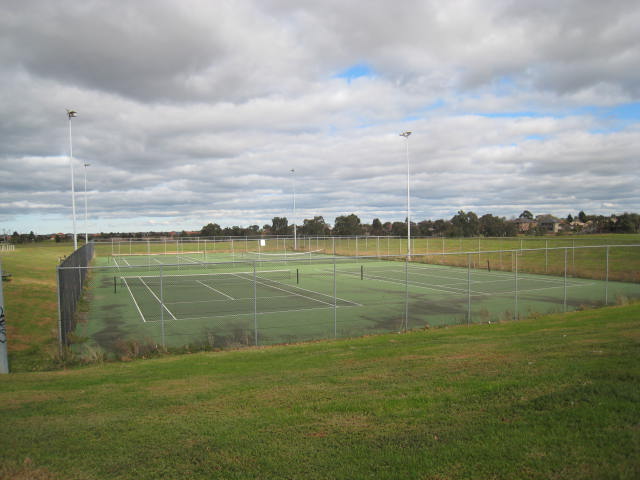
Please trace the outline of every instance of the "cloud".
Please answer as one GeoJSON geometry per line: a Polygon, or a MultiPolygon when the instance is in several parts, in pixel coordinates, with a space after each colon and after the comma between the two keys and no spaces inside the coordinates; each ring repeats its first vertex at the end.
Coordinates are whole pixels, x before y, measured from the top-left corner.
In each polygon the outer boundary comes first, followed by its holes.
{"type": "Polygon", "coordinates": [[[406,214],[406,159],[401,130],[414,131],[409,140],[413,218],[449,217],[461,208],[510,216],[527,209],[540,213],[610,213],[610,209],[637,210],[637,153],[640,141],[638,116],[640,43],[637,31],[640,9],[635,2],[546,2],[406,1],[401,6],[380,0],[364,2],[220,1],[141,1],[114,6],[112,2],[43,2],[8,2],[0,22],[0,100],[4,106],[0,115],[0,220],[5,229],[61,231],[70,229],[69,125],[64,108],[74,108],[80,113],[71,123],[78,206],[83,206],[85,161],[91,230],[139,230],[162,225],[191,230],[210,222],[241,225],[269,223],[272,216],[292,216],[291,167],[296,169],[298,223],[317,214],[331,222],[339,215],[355,212],[365,219],[402,220],[406,214]]]}

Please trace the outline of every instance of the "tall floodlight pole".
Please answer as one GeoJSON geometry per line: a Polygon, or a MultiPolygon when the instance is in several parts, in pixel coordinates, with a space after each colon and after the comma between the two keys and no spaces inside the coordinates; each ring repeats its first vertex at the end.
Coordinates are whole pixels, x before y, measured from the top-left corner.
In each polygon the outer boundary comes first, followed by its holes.
{"type": "Polygon", "coordinates": [[[69,156],[71,176],[72,209],[73,234],[74,250],[77,250],[77,242],[76,219],[75,197],[74,176],[73,155],[72,144],[71,121],[72,118],[77,116],[77,112],[73,110],[67,110],[69,130],[69,156]]]}
{"type": "Polygon", "coordinates": [[[85,224],[85,244],[89,243],[88,242],[88,210],[87,206],[88,202],[87,195],[87,167],[91,165],[90,164],[85,162],[83,165],[84,165],[84,190],[85,224]]]}
{"type": "Polygon", "coordinates": [[[410,201],[410,174],[409,151],[409,147],[408,138],[412,132],[410,131],[405,131],[399,135],[405,137],[406,142],[406,152],[407,174],[407,252],[409,256],[411,253],[411,238],[410,201]]]}
{"type": "Polygon", "coordinates": [[[293,221],[294,243],[294,250],[297,250],[297,232],[295,218],[296,220],[296,212],[295,191],[295,169],[291,169],[290,171],[292,175],[293,193],[293,221]]]}

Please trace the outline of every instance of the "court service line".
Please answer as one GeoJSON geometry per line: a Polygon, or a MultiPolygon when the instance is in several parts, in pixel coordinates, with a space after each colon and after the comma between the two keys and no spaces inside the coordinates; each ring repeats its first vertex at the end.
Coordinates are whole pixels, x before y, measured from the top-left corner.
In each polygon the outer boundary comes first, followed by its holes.
{"type": "MultiPolygon", "coordinates": [[[[257,315],[266,315],[284,313],[298,312],[316,310],[327,310],[334,307],[331,303],[326,306],[322,306],[305,308],[281,310],[260,312],[256,312],[257,315]]],[[[231,314],[213,315],[198,317],[188,317],[177,319],[175,320],[179,321],[200,320],[218,318],[237,317],[245,317],[253,313],[238,313],[236,314],[231,314]]],[[[360,305],[352,305],[337,305],[336,308],[352,308],[360,305]]],[[[159,322],[159,320],[149,320],[148,323],[159,322]]]]}
{"type": "Polygon", "coordinates": [[[171,316],[174,320],[178,320],[177,319],[170,310],[169,310],[164,302],[158,298],[151,288],[150,288],[142,278],[143,277],[137,277],[147,288],[153,296],[161,305],[171,316]]]}
{"type": "Polygon", "coordinates": [[[207,288],[213,291],[226,297],[231,300],[236,300],[235,298],[229,295],[225,294],[225,293],[210,286],[204,283],[199,280],[196,280],[196,283],[198,283],[207,288]]]}
{"type": "MultiPolygon", "coordinates": [[[[332,306],[335,304],[330,303],[301,294],[294,291],[287,290],[276,286],[265,283],[256,279],[256,283],[271,288],[283,291],[283,292],[309,299],[327,305],[332,306]]],[[[291,287],[293,288],[315,294],[327,297],[334,298],[334,297],[323,293],[310,290],[299,287],[291,287]]],[[[353,304],[357,306],[363,306],[355,302],[343,299],[336,297],[336,300],[341,300],[345,302],[353,304]]],[[[245,279],[245,277],[239,277],[245,279]]]]}
{"type": "Polygon", "coordinates": [[[130,288],[126,279],[127,278],[121,277],[124,282],[131,296],[135,306],[139,313],[144,323],[148,322],[147,321],[144,316],[130,288]]]}
{"type": "MultiPolygon", "coordinates": [[[[164,302],[168,305],[193,304],[204,303],[229,302],[225,299],[216,298],[212,298],[207,300],[184,301],[168,302],[164,302]]],[[[282,298],[288,298],[292,295],[276,295],[262,296],[258,295],[257,298],[259,300],[271,299],[282,298]]],[[[252,300],[254,299],[253,295],[248,297],[237,297],[232,300],[239,301],[252,300]]]]}

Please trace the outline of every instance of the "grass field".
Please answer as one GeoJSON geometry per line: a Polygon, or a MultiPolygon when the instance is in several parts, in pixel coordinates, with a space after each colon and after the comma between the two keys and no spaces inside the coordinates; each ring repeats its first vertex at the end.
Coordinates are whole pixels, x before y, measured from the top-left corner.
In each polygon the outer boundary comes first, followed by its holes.
{"type": "Polygon", "coordinates": [[[52,359],[57,355],[58,349],[57,335],[58,313],[55,271],[60,259],[74,252],[72,244],[37,244],[33,245],[18,245],[15,251],[2,254],[0,258],[4,272],[12,273],[11,281],[3,282],[3,289],[7,322],[7,332],[11,369],[15,371],[21,371],[45,368],[52,365],[52,359]]]}
{"type": "Polygon", "coordinates": [[[637,479],[640,475],[640,303],[516,322],[466,326],[281,347],[257,348],[110,364],[60,371],[0,376],[0,478],[77,479],[345,478],[524,479],[637,479]]]}

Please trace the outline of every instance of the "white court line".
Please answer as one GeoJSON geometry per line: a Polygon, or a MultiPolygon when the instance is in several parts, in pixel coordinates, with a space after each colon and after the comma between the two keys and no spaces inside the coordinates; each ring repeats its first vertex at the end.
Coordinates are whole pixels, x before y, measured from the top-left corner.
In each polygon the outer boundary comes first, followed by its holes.
{"type": "MultiPolygon", "coordinates": [[[[229,301],[225,299],[216,299],[212,298],[207,300],[186,301],[164,302],[168,305],[194,304],[201,303],[208,303],[225,302],[229,301]]],[[[268,296],[257,296],[258,301],[259,300],[273,299],[280,298],[288,298],[292,295],[270,295],[268,296]]],[[[235,301],[254,300],[254,296],[247,297],[239,297],[232,299],[235,301]]]]}
{"type": "Polygon", "coordinates": [[[142,278],[143,277],[137,277],[147,288],[154,297],[161,305],[171,316],[174,320],[178,320],[177,319],[169,309],[167,308],[165,303],[159,299],[153,291],[146,283],[142,278]]]}
{"type": "MultiPolygon", "coordinates": [[[[405,285],[405,282],[401,280],[396,280],[385,277],[381,277],[369,275],[365,275],[364,279],[374,280],[382,282],[390,283],[398,285],[405,285]]],[[[413,286],[419,288],[423,288],[429,290],[453,294],[459,293],[460,292],[448,290],[428,285],[421,284],[417,284],[409,282],[410,286],[413,286]]],[[[360,273],[342,272],[341,273],[360,277],[360,273]]]]}
{"type": "Polygon", "coordinates": [[[135,306],[139,313],[144,323],[148,322],[147,321],[142,313],[142,312],[127,282],[126,278],[122,277],[122,279],[124,282],[131,296],[135,306]]]}
{"type": "Polygon", "coordinates": [[[198,280],[196,280],[196,283],[198,283],[207,288],[232,300],[236,300],[235,298],[229,295],[225,294],[225,293],[210,286],[198,280]]]}
{"type": "MultiPolygon", "coordinates": [[[[257,315],[265,315],[296,312],[318,310],[327,310],[334,307],[332,303],[331,305],[324,307],[313,307],[297,309],[290,309],[273,311],[261,312],[256,312],[257,315]]],[[[240,317],[244,317],[255,314],[252,312],[248,312],[246,313],[229,314],[215,315],[211,315],[200,317],[189,317],[177,319],[178,321],[191,320],[197,320],[219,318],[240,317]]],[[[350,305],[336,306],[336,308],[351,308],[362,305],[355,305],[350,305]]],[[[161,320],[148,320],[149,323],[155,322],[159,322],[161,320]]]]}
{"type": "Polygon", "coordinates": [[[192,259],[191,258],[187,256],[181,255],[182,256],[178,256],[178,259],[186,260],[188,264],[189,263],[193,264],[197,264],[202,263],[198,260],[192,259]]]}
{"type": "MultiPolygon", "coordinates": [[[[279,287],[261,282],[256,279],[256,283],[260,284],[264,286],[276,289],[295,295],[306,298],[325,304],[332,306],[335,305],[332,303],[324,302],[324,301],[316,299],[294,292],[289,291],[279,287]]],[[[296,286],[290,286],[292,288],[331,298],[335,298],[331,295],[330,295],[296,286]]],[[[345,302],[350,303],[356,306],[364,306],[356,302],[351,301],[337,297],[335,296],[336,300],[340,300],[345,302]]],[[[239,278],[244,278],[243,276],[239,278]]]]}

